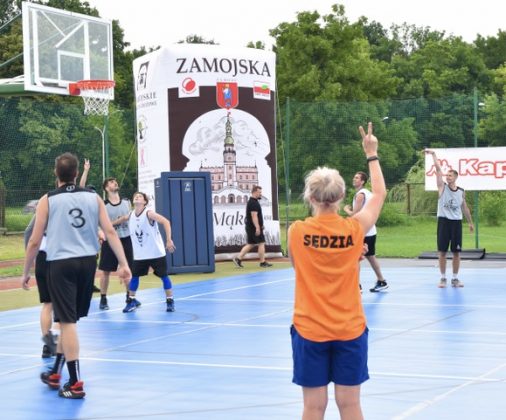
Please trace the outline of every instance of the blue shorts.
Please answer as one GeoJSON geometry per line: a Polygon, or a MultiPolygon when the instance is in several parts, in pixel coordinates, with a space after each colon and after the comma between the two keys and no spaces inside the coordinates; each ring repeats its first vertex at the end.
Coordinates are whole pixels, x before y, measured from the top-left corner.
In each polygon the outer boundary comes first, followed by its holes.
{"type": "Polygon", "coordinates": [[[303,338],[292,325],[290,330],[291,334],[294,370],[292,382],[303,387],[318,387],[325,386],[332,382],[338,385],[353,386],[359,385],[369,379],[367,362],[368,356],[368,329],[366,328],[363,334],[355,339],[346,341],[339,341],[315,342],[303,338]]]}

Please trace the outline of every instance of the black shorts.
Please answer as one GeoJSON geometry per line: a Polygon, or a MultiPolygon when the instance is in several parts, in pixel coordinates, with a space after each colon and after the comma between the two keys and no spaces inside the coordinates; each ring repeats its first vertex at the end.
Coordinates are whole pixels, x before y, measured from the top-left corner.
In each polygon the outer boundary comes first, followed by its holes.
{"type": "Polygon", "coordinates": [[[140,277],[148,274],[150,267],[152,267],[156,276],[161,277],[168,275],[168,270],[166,257],[158,257],[160,258],[141,260],[134,260],[132,266],[132,276],[136,277],[140,277]]]}
{"type": "Polygon", "coordinates": [[[442,217],[438,217],[437,232],[437,246],[439,252],[447,252],[449,245],[452,253],[460,252],[462,248],[462,220],[452,220],[442,217]]]}
{"type": "Polygon", "coordinates": [[[78,321],[80,317],[87,316],[93,292],[93,285],[96,267],[96,256],[89,256],[85,257],[73,258],[53,261],[48,262],[48,285],[53,304],[54,318],[55,322],[74,323],[78,321]]]}
{"type": "Polygon", "coordinates": [[[246,227],[247,241],[248,244],[254,245],[258,244],[265,243],[265,237],[262,228],[260,235],[257,236],[255,227],[251,228],[250,227],[246,227]]]}
{"type": "Polygon", "coordinates": [[[373,236],[366,236],[364,239],[364,243],[367,244],[368,248],[368,252],[364,255],[367,257],[368,256],[374,256],[375,254],[376,235],[371,235],[373,236]]]}
{"type": "MultiPolygon", "coordinates": [[[[103,271],[110,272],[116,271],[118,267],[118,261],[113,251],[107,240],[102,243],[101,250],[100,259],[98,268],[103,271]]],[[[124,238],[120,238],[127,261],[130,268],[132,267],[133,257],[133,251],[130,236],[124,238]]]]}
{"type": "Polygon", "coordinates": [[[47,274],[48,266],[46,259],[46,251],[39,251],[36,258],[35,267],[35,275],[39,297],[39,301],[42,303],[51,303],[51,299],[49,291],[47,279],[48,273],[47,274]]]}

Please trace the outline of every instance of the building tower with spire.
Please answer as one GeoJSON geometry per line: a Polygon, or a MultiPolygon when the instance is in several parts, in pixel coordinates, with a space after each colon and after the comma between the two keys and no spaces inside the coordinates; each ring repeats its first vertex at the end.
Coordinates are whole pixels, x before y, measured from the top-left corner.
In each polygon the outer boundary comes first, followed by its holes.
{"type": "Polygon", "coordinates": [[[199,171],[205,171],[210,172],[211,176],[212,193],[214,204],[242,204],[247,202],[250,193],[253,186],[258,184],[258,169],[256,165],[252,166],[237,166],[237,153],[235,149],[235,142],[232,133],[232,124],[230,118],[230,113],[228,113],[225,125],[225,133],[223,155],[223,166],[209,167],[205,167],[201,165],[199,171]]]}

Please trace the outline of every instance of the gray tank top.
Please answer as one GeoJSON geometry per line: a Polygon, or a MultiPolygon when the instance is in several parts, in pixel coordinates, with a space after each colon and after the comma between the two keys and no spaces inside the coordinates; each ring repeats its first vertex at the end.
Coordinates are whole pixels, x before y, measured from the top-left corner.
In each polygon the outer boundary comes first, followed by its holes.
{"type": "Polygon", "coordinates": [[[459,187],[454,191],[450,189],[448,185],[445,182],[442,194],[438,200],[438,204],[437,217],[443,217],[452,220],[462,220],[462,207],[464,196],[464,190],[459,187]]]}
{"type": "Polygon", "coordinates": [[[92,256],[97,254],[99,247],[98,236],[99,214],[99,207],[96,192],[77,187],[72,184],[68,184],[48,193],[48,203],[49,207],[48,222],[46,231],[47,239],[46,253],[48,261],[79,257],[92,256]]]}
{"type": "MultiPolygon", "coordinates": [[[[125,198],[120,200],[120,203],[114,204],[107,200],[105,202],[106,209],[110,220],[113,221],[117,219],[122,216],[130,214],[130,208],[131,210],[130,201],[125,198]]],[[[129,225],[128,221],[119,224],[114,226],[119,237],[120,238],[125,238],[130,236],[129,225]]]]}

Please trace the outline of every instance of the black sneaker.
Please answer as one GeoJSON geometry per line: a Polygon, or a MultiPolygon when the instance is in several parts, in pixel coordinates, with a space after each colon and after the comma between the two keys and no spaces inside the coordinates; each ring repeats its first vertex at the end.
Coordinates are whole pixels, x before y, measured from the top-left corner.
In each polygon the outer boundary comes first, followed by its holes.
{"type": "Polygon", "coordinates": [[[269,263],[265,261],[259,264],[259,266],[263,268],[272,267],[272,264],[269,263]]]}
{"type": "Polygon", "coordinates": [[[174,299],[172,298],[168,299],[166,301],[167,308],[166,309],[167,312],[174,312],[175,310],[175,306],[174,299]]]}
{"type": "Polygon", "coordinates": [[[108,310],[109,308],[108,302],[106,297],[104,295],[100,300],[99,309],[104,310],[108,310]]]}
{"type": "Polygon", "coordinates": [[[83,389],[83,381],[79,381],[72,385],[68,382],[59,390],[59,396],[64,398],[73,399],[82,399],[86,395],[83,389]]]}
{"type": "Polygon", "coordinates": [[[359,284],[360,293],[362,294],[363,290],[361,284],[359,284]]]}
{"type": "Polygon", "coordinates": [[[137,308],[136,304],[135,303],[135,299],[131,298],[130,297],[127,301],[125,308],[123,309],[123,313],[126,313],[135,311],[137,308]]]}
{"type": "Polygon", "coordinates": [[[40,377],[42,382],[48,385],[49,388],[54,390],[58,390],[60,386],[60,382],[61,376],[60,374],[54,373],[50,370],[49,371],[41,373],[40,377]]]}
{"type": "Polygon", "coordinates": [[[371,293],[372,292],[379,292],[387,289],[388,287],[388,285],[386,281],[380,281],[378,280],[373,288],[369,289],[371,293]]]}
{"type": "Polygon", "coordinates": [[[99,288],[95,285],[93,285],[93,293],[99,293],[101,292],[100,288],[99,288]]]}
{"type": "Polygon", "coordinates": [[[236,266],[236,267],[240,268],[244,268],[242,264],[242,261],[238,258],[237,257],[233,259],[233,261],[236,266]]]}
{"type": "Polygon", "coordinates": [[[43,353],[42,357],[44,358],[54,356],[56,355],[57,343],[57,336],[53,335],[53,334],[50,330],[47,334],[42,337],[42,340],[44,344],[43,349],[43,353]],[[49,356],[45,356],[43,355],[48,352],[49,352],[49,356]]]}

